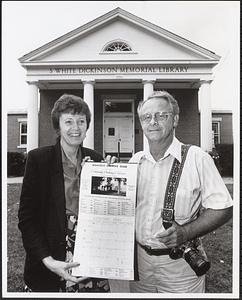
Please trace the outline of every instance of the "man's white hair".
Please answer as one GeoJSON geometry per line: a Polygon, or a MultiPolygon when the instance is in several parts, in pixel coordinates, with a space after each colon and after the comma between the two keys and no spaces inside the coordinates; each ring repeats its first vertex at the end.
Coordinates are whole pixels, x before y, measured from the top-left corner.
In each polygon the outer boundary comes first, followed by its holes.
{"type": "Polygon", "coordinates": [[[156,91],[152,93],[146,100],[140,101],[138,106],[137,111],[140,118],[142,108],[144,104],[145,103],[149,100],[154,99],[154,100],[159,99],[163,99],[165,100],[171,105],[173,114],[175,115],[179,115],[179,107],[176,99],[170,94],[166,91],[156,91]]]}

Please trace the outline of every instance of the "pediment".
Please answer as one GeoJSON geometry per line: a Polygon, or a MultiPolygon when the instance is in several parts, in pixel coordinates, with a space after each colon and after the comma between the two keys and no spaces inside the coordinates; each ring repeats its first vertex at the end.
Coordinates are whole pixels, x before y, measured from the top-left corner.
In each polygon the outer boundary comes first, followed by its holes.
{"type": "Polygon", "coordinates": [[[110,12],[45,45],[27,54],[19,59],[23,67],[33,64],[71,63],[107,61],[130,61],[134,62],[151,61],[214,61],[218,61],[220,57],[212,52],[151,23],[144,20],[119,8],[110,12]],[[115,41],[119,41],[127,44],[131,49],[131,51],[104,52],[105,46],[115,41]]]}

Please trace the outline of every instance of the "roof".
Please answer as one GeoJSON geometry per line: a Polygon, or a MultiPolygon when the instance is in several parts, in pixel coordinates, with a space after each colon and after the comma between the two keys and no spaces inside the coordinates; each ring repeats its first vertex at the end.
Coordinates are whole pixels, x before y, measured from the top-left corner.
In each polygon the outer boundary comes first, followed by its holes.
{"type": "Polygon", "coordinates": [[[117,19],[122,19],[132,23],[160,36],[165,38],[202,55],[209,60],[219,60],[220,56],[217,55],[213,52],[192,42],[173,33],[163,28],[141,18],[118,7],[113,10],[69,32],[30,52],[19,58],[20,63],[24,63],[31,60],[38,59],[38,57],[47,54],[56,50],[60,47],[64,47],[82,36],[87,34],[91,32],[101,26],[117,19]]]}

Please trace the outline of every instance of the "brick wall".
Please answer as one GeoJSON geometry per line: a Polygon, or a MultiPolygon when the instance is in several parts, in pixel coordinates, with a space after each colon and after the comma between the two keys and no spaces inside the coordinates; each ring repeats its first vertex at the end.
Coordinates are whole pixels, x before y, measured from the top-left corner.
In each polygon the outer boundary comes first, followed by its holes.
{"type": "Polygon", "coordinates": [[[223,144],[233,144],[233,139],[232,120],[232,113],[213,113],[212,116],[214,118],[221,118],[220,127],[220,139],[221,137],[220,143],[223,144]]]}
{"type": "Polygon", "coordinates": [[[8,114],[7,123],[7,143],[8,143],[7,147],[7,151],[10,152],[25,152],[26,150],[26,148],[18,148],[18,147],[20,144],[20,129],[18,119],[27,118],[27,114],[23,113],[24,114],[8,114]]]}
{"type": "Polygon", "coordinates": [[[94,95],[95,93],[94,106],[94,116],[92,116],[92,118],[91,122],[95,121],[94,122],[94,149],[103,155],[103,103],[101,99],[101,92],[97,90],[95,90],[94,95]]]}
{"type": "Polygon", "coordinates": [[[172,90],[166,90],[174,96],[178,103],[180,109],[180,113],[178,126],[176,129],[176,137],[184,143],[188,143],[199,146],[200,144],[200,124],[198,106],[198,90],[182,89],[176,89],[172,90]]]}

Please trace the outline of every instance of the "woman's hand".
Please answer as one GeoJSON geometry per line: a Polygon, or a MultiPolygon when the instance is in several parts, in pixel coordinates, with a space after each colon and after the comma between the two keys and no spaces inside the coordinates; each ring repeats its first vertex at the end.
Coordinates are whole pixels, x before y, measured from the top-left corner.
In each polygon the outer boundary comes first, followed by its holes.
{"type": "Polygon", "coordinates": [[[82,161],[81,166],[82,168],[84,166],[85,162],[90,161],[94,161],[90,159],[92,158],[89,156],[85,156],[82,161]]]}
{"type": "Polygon", "coordinates": [[[68,271],[74,267],[76,267],[80,265],[79,263],[75,262],[65,263],[67,262],[59,261],[54,259],[50,256],[43,258],[42,261],[43,263],[48,269],[62,278],[67,281],[70,281],[74,283],[78,283],[86,279],[88,277],[76,277],[71,275],[68,271]]]}
{"type": "Polygon", "coordinates": [[[107,155],[104,160],[104,163],[105,161],[108,165],[114,163],[118,162],[118,161],[117,157],[113,156],[111,158],[111,155],[107,155]]]}

